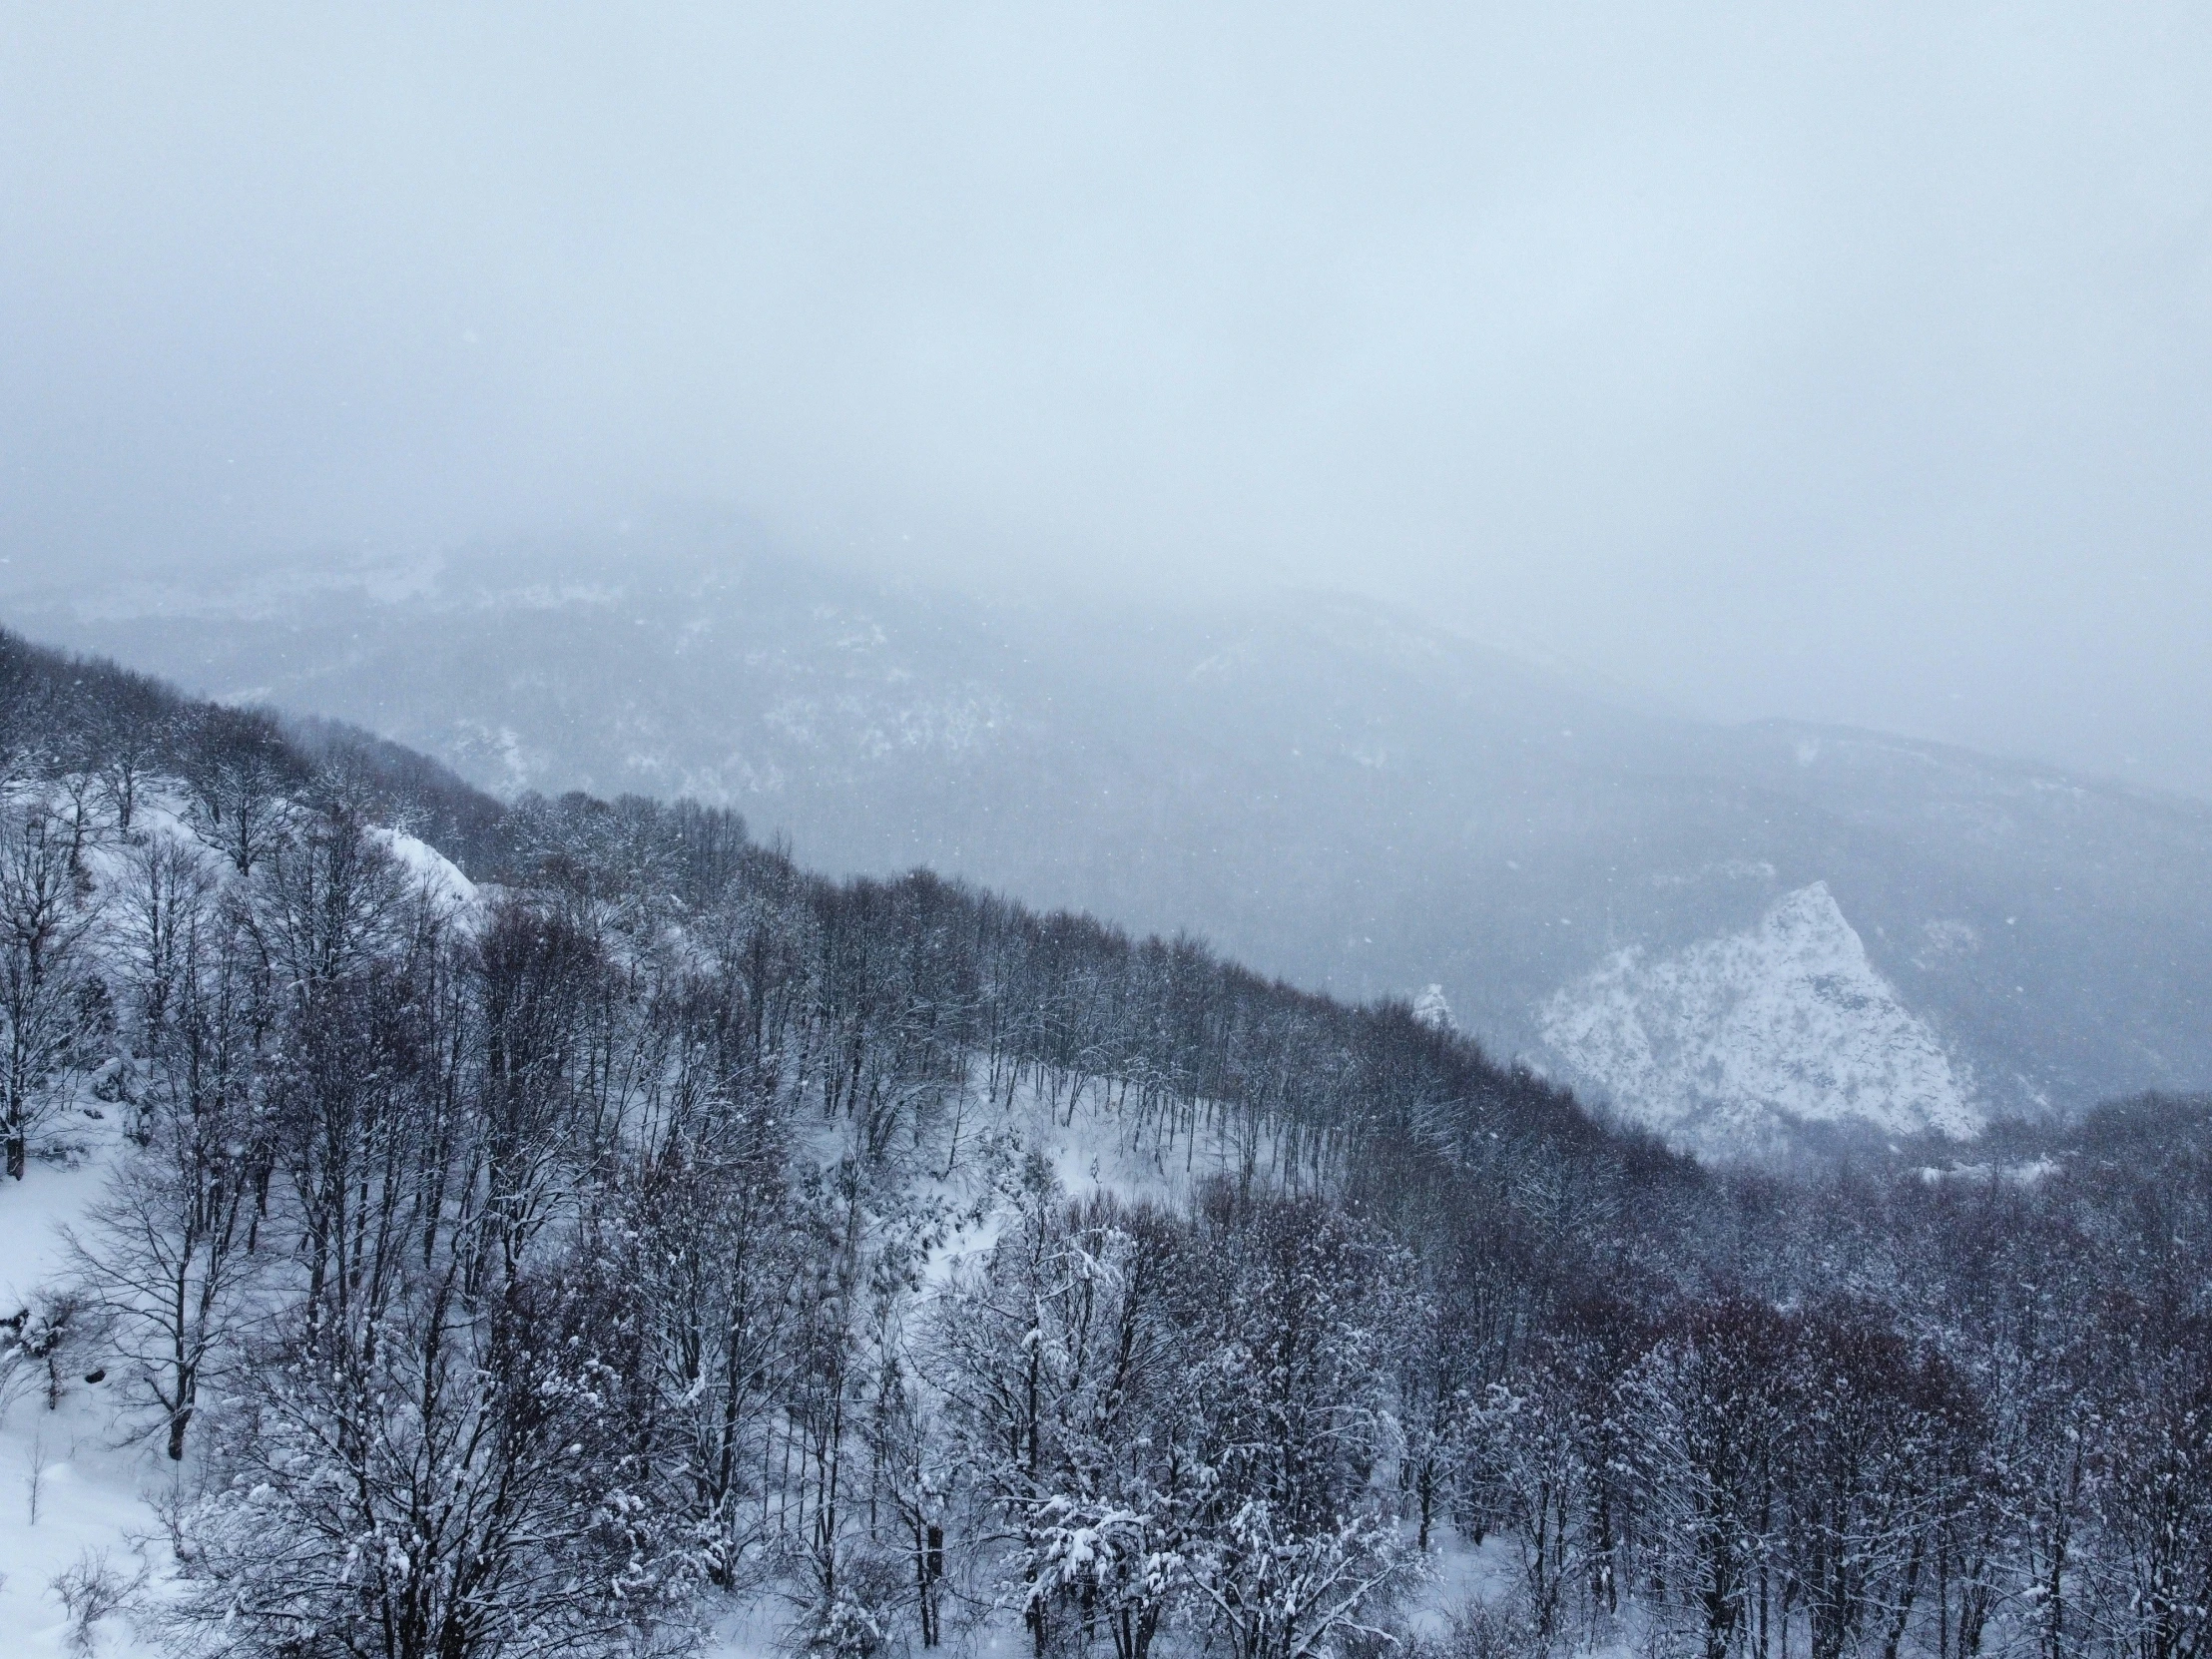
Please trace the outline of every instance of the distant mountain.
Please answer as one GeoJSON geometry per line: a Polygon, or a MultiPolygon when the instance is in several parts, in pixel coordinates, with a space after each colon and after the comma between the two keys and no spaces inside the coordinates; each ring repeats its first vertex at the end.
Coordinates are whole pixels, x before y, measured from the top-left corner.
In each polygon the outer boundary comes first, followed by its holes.
{"type": "Polygon", "coordinates": [[[1361,600],[1278,596],[1204,614],[995,604],[703,542],[654,555],[533,548],[424,566],[18,599],[8,620],[35,636],[109,654],[213,694],[340,717],[427,752],[486,789],[689,795],[742,808],[760,831],[787,830],[808,862],[847,873],[927,865],[1147,929],[1196,931],[1263,969],[1354,996],[1436,991],[1447,1018],[1683,1144],[1724,1152],[1786,1142],[1803,1127],[1966,1133],[1991,1115],[2062,1111],[2126,1093],[2212,1084],[2212,808],[1926,743],[1776,722],[1729,728],[1653,714],[1571,677],[1361,600]]]}

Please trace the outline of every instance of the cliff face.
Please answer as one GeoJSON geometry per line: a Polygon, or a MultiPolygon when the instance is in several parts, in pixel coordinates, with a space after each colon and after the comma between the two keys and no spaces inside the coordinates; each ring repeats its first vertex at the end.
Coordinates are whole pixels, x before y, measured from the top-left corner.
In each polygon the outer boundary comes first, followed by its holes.
{"type": "Polygon", "coordinates": [[[1935,1029],[1911,1011],[1869,959],[1865,946],[1823,881],[1788,893],[1751,927],[1665,954],[1630,945],[1547,1000],[1542,1009],[1542,1034],[1565,1074],[1672,1142],[1706,1152],[1736,1151],[1783,1139],[1798,1125],[1857,1123],[1886,1133],[1971,1135],[1984,1123],[1965,1067],[1954,1062],[1935,1029]]]}

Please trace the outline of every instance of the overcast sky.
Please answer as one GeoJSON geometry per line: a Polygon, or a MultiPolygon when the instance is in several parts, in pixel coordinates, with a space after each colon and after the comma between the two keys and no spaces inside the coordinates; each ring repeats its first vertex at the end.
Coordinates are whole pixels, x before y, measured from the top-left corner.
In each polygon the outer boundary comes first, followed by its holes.
{"type": "Polygon", "coordinates": [[[1723,718],[1781,714],[1899,728],[2212,793],[2212,6],[1863,5],[967,5],[852,6],[0,6],[0,546],[12,584],[274,550],[417,550],[512,530],[602,526],[649,500],[729,503],[799,546],[858,546],[960,577],[1072,576],[1166,594],[1287,579],[1394,595],[1489,637],[1524,638],[1723,718]]]}

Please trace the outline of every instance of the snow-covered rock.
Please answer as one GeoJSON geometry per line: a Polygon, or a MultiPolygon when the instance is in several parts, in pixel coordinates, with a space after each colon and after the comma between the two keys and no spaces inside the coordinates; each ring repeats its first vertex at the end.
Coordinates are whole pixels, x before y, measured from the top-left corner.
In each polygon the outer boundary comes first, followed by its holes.
{"type": "Polygon", "coordinates": [[[1623,1115],[1684,1146],[1715,1151],[1744,1149],[1805,1123],[1860,1124],[1887,1133],[1974,1134],[1983,1124],[1966,1076],[1931,1025],[1911,1011],[1875,967],[1825,881],[1785,894],[1753,927],[1658,957],[1633,947],[1617,951],[1595,971],[1557,991],[1539,1010],[1544,1039],[1572,1076],[1612,1100],[1623,1115]]]}

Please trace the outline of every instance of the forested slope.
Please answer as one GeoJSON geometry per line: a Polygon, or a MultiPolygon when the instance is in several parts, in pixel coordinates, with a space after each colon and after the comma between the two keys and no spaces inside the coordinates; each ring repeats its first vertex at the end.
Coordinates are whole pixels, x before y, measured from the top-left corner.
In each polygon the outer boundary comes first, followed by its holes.
{"type": "Polygon", "coordinates": [[[2212,1635],[2212,1345],[2203,1305],[2212,1173],[2201,1106],[2135,1108],[1981,1170],[1870,1165],[1802,1177],[1722,1175],[1596,1123],[1567,1095],[1391,1002],[1356,1007],[1265,980],[1186,940],[1141,938],[931,877],[835,882],[810,875],[724,811],[632,800],[493,801],[389,744],[184,700],[146,680],[0,638],[0,979],[11,1205],[77,1155],[90,1120],[121,1127],[102,1198],[76,1222],[72,1263],[4,1328],[11,1423],[33,1420],[99,1371],[115,1421],[176,1472],[137,1622],[144,1639],[212,1653],[443,1656],[679,1650],[742,1605],[802,1650],[857,1656],[1018,1636],[1041,1656],[1220,1649],[1251,1659],[1443,1643],[1473,1654],[1630,1646],[1706,1653],[2104,1652],[2183,1659],[2212,1635]],[[1446,1541],[1497,1568],[1448,1624],[1406,1622],[1446,1541]]]}
{"type": "Polygon", "coordinates": [[[447,762],[484,787],[699,798],[791,834],[810,868],[883,876],[918,863],[1045,906],[1084,908],[1145,930],[1199,929],[1241,962],[1353,1000],[1440,985],[1457,1017],[1497,1054],[1527,1057],[1594,1103],[1704,1156],[1742,1156],[1856,1129],[1869,1143],[2012,1114],[2072,1114],[2116,1093],[2212,1087],[2212,806],[1894,735],[1778,723],[1727,727],[1654,712],[1621,690],[1472,641],[1419,616],[1350,599],[1257,592],[1203,606],[1150,608],[1060,595],[1023,604],[870,578],[716,527],[668,525],[608,544],[529,544],[349,570],[299,562],[129,590],[72,585],[15,607],[58,639],[127,654],[202,689],[337,714],[447,762]]]}

